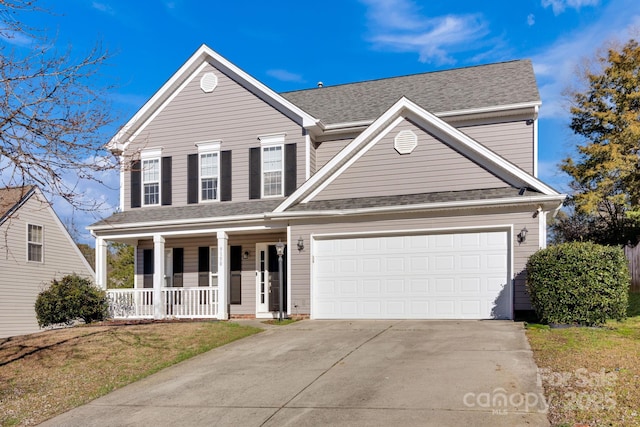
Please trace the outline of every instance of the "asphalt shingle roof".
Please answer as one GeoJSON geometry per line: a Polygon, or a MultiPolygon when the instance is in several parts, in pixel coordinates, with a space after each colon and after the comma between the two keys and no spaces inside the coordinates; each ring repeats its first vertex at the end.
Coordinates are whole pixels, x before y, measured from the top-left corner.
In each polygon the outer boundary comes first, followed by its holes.
{"type": "Polygon", "coordinates": [[[0,220],[1,222],[13,207],[17,204],[32,190],[33,186],[24,186],[20,187],[0,188],[0,220]]]}
{"type": "Polygon", "coordinates": [[[156,207],[133,209],[122,212],[116,213],[91,225],[90,227],[109,225],[117,225],[169,221],[174,220],[177,222],[182,220],[199,219],[205,220],[209,218],[218,220],[223,218],[244,215],[260,214],[270,212],[282,203],[283,199],[270,199],[266,200],[254,200],[243,202],[224,202],[182,206],[164,207],[156,207]]]}
{"type": "MultiPolygon", "coordinates": [[[[315,201],[311,201],[305,204],[294,205],[288,211],[314,211],[369,208],[391,206],[407,206],[419,204],[494,199],[517,197],[521,192],[520,188],[510,187],[503,188],[483,189],[459,191],[439,192],[415,194],[374,197],[353,198],[315,201]]],[[[527,190],[524,195],[541,194],[532,190],[527,190]]]]}
{"type": "Polygon", "coordinates": [[[283,97],[326,124],[353,122],[376,119],[403,96],[418,104],[429,112],[436,113],[539,101],[540,97],[530,59],[513,61],[397,77],[282,93],[283,97]]]}

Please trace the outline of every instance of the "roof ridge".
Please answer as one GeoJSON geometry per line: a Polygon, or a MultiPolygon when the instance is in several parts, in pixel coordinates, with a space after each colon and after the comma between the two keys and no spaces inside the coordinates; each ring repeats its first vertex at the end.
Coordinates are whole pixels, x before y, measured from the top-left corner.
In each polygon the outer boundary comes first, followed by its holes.
{"type": "Polygon", "coordinates": [[[408,74],[370,79],[337,84],[333,85],[325,85],[323,81],[323,87],[313,87],[289,91],[279,92],[280,95],[284,95],[296,93],[328,89],[360,84],[406,78],[431,74],[443,74],[449,72],[454,72],[464,70],[468,70],[476,68],[481,68],[521,62],[531,62],[531,59],[527,58],[518,59],[482,64],[471,65],[462,67],[451,68],[439,70],[434,70],[408,74]]]}

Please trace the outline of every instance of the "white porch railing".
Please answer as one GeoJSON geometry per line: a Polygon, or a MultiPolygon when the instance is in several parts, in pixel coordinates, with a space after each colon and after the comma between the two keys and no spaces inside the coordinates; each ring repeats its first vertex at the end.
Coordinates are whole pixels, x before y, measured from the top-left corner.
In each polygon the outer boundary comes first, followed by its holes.
{"type": "MultiPolygon", "coordinates": [[[[161,310],[163,318],[215,318],[218,311],[218,288],[206,287],[176,288],[165,288],[161,288],[161,310]]],[[[153,289],[149,288],[142,289],[110,289],[106,291],[109,302],[109,315],[115,319],[147,319],[154,318],[154,312],[153,289]]]]}

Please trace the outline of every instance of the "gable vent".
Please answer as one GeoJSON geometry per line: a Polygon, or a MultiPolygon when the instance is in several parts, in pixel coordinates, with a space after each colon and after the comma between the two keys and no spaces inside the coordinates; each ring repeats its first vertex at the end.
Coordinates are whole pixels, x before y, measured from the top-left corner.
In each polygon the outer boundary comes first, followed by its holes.
{"type": "Polygon", "coordinates": [[[211,93],[216,87],[218,83],[218,79],[216,75],[211,72],[207,72],[209,73],[204,74],[200,81],[200,85],[202,90],[206,93],[211,93]]]}
{"type": "Polygon", "coordinates": [[[413,131],[405,130],[398,133],[394,141],[394,147],[399,154],[410,154],[417,146],[417,135],[413,131]]]}

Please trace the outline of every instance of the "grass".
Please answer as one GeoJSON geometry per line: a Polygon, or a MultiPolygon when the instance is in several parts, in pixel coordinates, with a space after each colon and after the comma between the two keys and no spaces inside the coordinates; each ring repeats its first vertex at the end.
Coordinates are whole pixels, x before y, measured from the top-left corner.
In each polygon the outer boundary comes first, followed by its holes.
{"type": "Polygon", "coordinates": [[[77,406],[84,404],[115,389],[138,380],[169,366],[209,350],[260,331],[260,329],[226,322],[176,322],[129,325],[115,325],[89,326],[55,330],[0,340],[0,426],[34,425],[77,406]]]}
{"type": "Polygon", "coordinates": [[[272,325],[282,326],[287,325],[293,323],[297,321],[297,319],[291,318],[286,318],[281,321],[277,320],[278,319],[273,319],[262,321],[262,323],[272,325]]]}
{"type": "Polygon", "coordinates": [[[565,426],[584,425],[592,427],[597,426],[640,426],[640,341],[640,293],[631,293],[628,313],[629,318],[621,322],[609,322],[605,327],[597,328],[578,327],[563,329],[552,329],[545,325],[528,325],[527,334],[537,364],[540,369],[540,375],[549,405],[549,420],[553,426],[565,426]]]}

